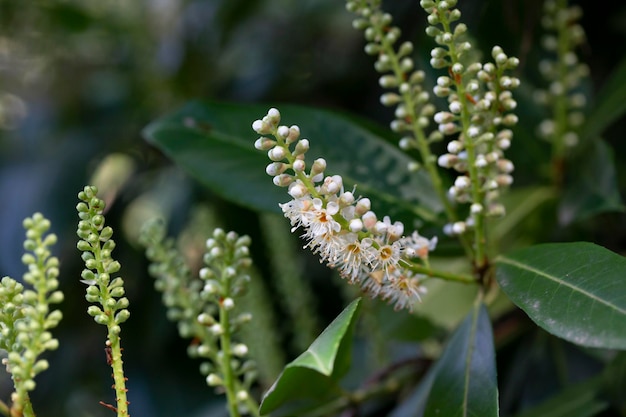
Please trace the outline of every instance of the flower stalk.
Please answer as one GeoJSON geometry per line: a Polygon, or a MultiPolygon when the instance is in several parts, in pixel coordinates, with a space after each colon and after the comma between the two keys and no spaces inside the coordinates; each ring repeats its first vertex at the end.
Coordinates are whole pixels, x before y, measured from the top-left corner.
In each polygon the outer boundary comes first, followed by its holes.
{"type": "MultiPolygon", "coordinates": [[[[275,185],[287,187],[292,200],[280,206],[293,227],[292,231],[302,227],[304,231],[303,238],[308,242],[305,246],[321,256],[321,262],[339,270],[341,276],[350,283],[359,285],[364,291],[374,297],[378,296],[394,304],[396,309],[412,309],[426,288],[421,283],[431,277],[434,271],[428,268],[428,254],[436,246],[436,238],[426,239],[416,231],[408,236],[404,235],[404,225],[400,222],[393,222],[386,216],[380,221],[372,210],[370,200],[364,197],[355,197],[352,191],[344,190],[342,177],[338,175],[325,176],[326,162],[323,158],[316,159],[307,171],[305,155],[310,145],[308,139],[300,139],[300,128],[296,125],[289,127],[280,124],[281,116],[277,109],[271,108],[265,117],[254,122],[252,128],[261,135],[254,144],[257,149],[267,151],[270,162],[265,171],[272,176],[275,185]]],[[[466,277],[459,278],[446,275],[447,278],[465,281],[466,277]]]]}
{"type": "Polygon", "coordinates": [[[56,327],[62,318],[61,310],[51,310],[50,305],[63,302],[63,293],[58,290],[59,260],[51,254],[49,247],[57,242],[56,234],[47,233],[50,228],[50,221],[40,213],[35,213],[32,217],[25,219],[23,225],[26,230],[26,239],[23,246],[26,251],[21,260],[29,269],[23,276],[23,281],[29,288],[9,277],[3,277],[0,283],[0,349],[5,350],[8,356],[1,361],[13,378],[15,390],[11,396],[11,408],[4,404],[1,408],[6,409],[11,417],[34,417],[35,413],[28,394],[37,387],[34,379],[36,375],[47,369],[49,365],[47,360],[38,358],[46,351],[58,349],[58,339],[53,338],[50,329],[56,327]]]}
{"type": "Polygon", "coordinates": [[[120,325],[128,319],[130,314],[127,309],[129,302],[125,296],[124,282],[121,277],[111,278],[121,267],[120,263],[112,258],[112,252],[115,247],[115,243],[112,238],[113,232],[112,228],[105,225],[105,219],[103,214],[105,207],[105,202],[97,197],[98,189],[93,186],[87,186],[77,195],[80,201],[76,207],[80,220],[78,224],[77,234],[80,239],[76,247],[82,252],[82,258],[85,263],[85,268],[81,275],[83,283],[87,284],[86,295],[87,301],[100,304],[88,306],[87,312],[99,324],[107,326],[107,338],[105,344],[105,349],[108,364],[112,369],[116,402],[115,406],[105,403],[101,404],[116,411],[118,417],[129,417],[126,382],[124,374],[120,333],[121,329],[120,325]]]}
{"type": "Polygon", "coordinates": [[[445,168],[454,168],[459,174],[447,193],[459,203],[470,203],[469,215],[466,220],[450,224],[447,229],[448,234],[462,235],[473,229],[473,264],[477,275],[483,279],[489,266],[487,250],[487,217],[504,215],[504,207],[498,201],[500,190],[512,184],[513,163],[504,157],[503,151],[509,147],[512,133],[509,128],[517,123],[517,117],[510,112],[517,107],[510,90],[519,87],[519,79],[505,75],[505,71],[515,69],[519,62],[517,58],[509,57],[497,46],[492,49],[493,63],[483,64],[467,58],[473,46],[462,39],[468,28],[462,23],[452,24],[461,18],[460,10],[454,8],[457,0],[421,0],[420,4],[429,15],[426,33],[434,39],[438,46],[431,51],[431,66],[436,69],[447,69],[447,75],[438,77],[434,92],[438,97],[447,97],[449,110],[436,113],[433,118],[439,125],[439,131],[444,135],[457,137],[447,144],[448,153],[439,157],[438,164],[445,168]]]}
{"type": "Polygon", "coordinates": [[[205,266],[200,270],[199,279],[192,277],[172,239],[165,239],[165,225],[157,220],[146,223],[142,231],[141,242],[146,248],[146,253],[151,262],[150,272],[156,280],[155,285],[163,294],[163,299],[168,309],[168,317],[178,322],[179,333],[183,337],[195,339],[188,349],[189,356],[208,359],[200,365],[200,372],[206,376],[206,384],[220,390],[225,394],[230,417],[246,415],[258,416],[258,405],[250,393],[250,389],[256,378],[256,365],[248,358],[248,348],[245,344],[234,342],[234,337],[241,327],[252,319],[249,313],[236,311],[237,298],[244,294],[249,278],[246,271],[250,266],[249,249],[250,239],[246,236],[239,236],[233,232],[226,233],[221,229],[215,229],[211,238],[206,241],[205,266]]]}
{"type": "Polygon", "coordinates": [[[578,6],[568,6],[567,0],[545,0],[544,5],[543,26],[546,31],[542,38],[542,45],[548,56],[541,61],[539,67],[541,73],[548,84],[547,89],[535,91],[535,101],[548,108],[551,115],[540,123],[538,131],[539,136],[551,143],[552,151],[552,181],[557,187],[562,185],[564,178],[564,163],[571,149],[579,143],[579,129],[585,119],[583,110],[587,103],[586,97],[580,90],[581,82],[589,75],[589,67],[584,63],[580,62],[575,49],[585,41],[585,31],[578,22],[582,15],[582,9],[578,6]]]}
{"type": "MultiPolygon", "coordinates": [[[[442,134],[436,130],[427,135],[426,130],[435,111],[434,105],[429,102],[430,94],[421,87],[425,77],[424,71],[414,69],[414,62],[410,55],[414,48],[412,42],[404,41],[397,49],[393,47],[398,41],[401,33],[399,28],[391,25],[392,17],[381,10],[381,0],[351,0],[346,3],[346,8],[360,17],[353,21],[353,26],[364,31],[367,42],[365,49],[366,53],[378,56],[374,69],[383,74],[378,81],[382,88],[396,88],[397,93],[384,93],[381,97],[381,103],[386,106],[396,106],[395,119],[391,124],[391,130],[408,135],[401,139],[400,146],[403,150],[417,149],[423,166],[432,181],[433,187],[443,206],[445,214],[449,223],[456,223],[459,218],[452,201],[447,196],[437,164],[437,158],[431,151],[431,144],[442,139],[442,134]]],[[[468,257],[473,257],[472,248],[466,235],[462,234],[457,236],[468,257]]],[[[410,169],[418,169],[420,165],[414,164],[410,169]]]]}

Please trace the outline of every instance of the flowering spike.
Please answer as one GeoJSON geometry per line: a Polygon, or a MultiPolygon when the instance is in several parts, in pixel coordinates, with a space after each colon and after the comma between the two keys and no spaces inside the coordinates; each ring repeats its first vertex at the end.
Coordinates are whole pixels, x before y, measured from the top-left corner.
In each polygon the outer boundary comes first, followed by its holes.
{"type": "MultiPolygon", "coordinates": [[[[352,192],[344,190],[343,178],[339,175],[323,175],[327,165],[322,157],[315,160],[308,175],[304,171],[295,168],[297,144],[294,151],[286,142],[280,140],[280,127],[275,127],[267,134],[274,136],[281,151],[270,155],[271,160],[277,153],[284,157],[279,162],[291,167],[292,173],[285,171],[280,174],[293,180],[289,185],[290,201],[280,205],[285,217],[289,219],[294,230],[299,228],[303,230],[302,238],[308,242],[304,246],[320,256],[320,261],[339,270],[341,276],[370,294],[388,301],[399,309],[411,309],[425,290],[422,283],[426,276],[412,271],[412,265],[427,260],[429,251],[434,249],[436,239],[427,240],[415,232],[409,236],[404,236],[404,225],[400,222],[392,222],[386,215],[379,221],[371,208],[370,200],[366,198],[355,198],[352,192]]],[[[269,113],[261,121],[271,118],[269,113]]],[[[302,151],[297,157],[304,156],[302,151]]]]}

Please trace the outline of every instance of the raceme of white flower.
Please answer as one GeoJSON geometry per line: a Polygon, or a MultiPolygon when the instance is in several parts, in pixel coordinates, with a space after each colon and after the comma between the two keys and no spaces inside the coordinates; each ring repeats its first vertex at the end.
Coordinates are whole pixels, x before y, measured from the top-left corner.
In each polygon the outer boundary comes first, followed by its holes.
{"type": "Polygon", "coordinates": [[[286,218],[290,220],[293,232],[300,227],[304,232],[303,237],[308,243],[304,246],[320,256],[320,262],[325,262],[329,267],[338,269],[342,277],[352,284],[356,284],[373,297],[379,297],[393,304],[396,309],[411,309],[425,291],[422,284],[428,275],[418,272],[420,266],[428,265],[428,255],[435,247],[437,238],[427,239],[415,231],[409,235],[404,235],[404,226],[400,221],[392,222],[386,215],[381,221],[371,209],[370,199],[363,197],[355,197],[354,191],[345,191],[342,177],[338,175],[325,176],[326,162],[323,158],[316,159],[307,171],[305,155],[309,148],[309,139],[300,138],[299,126],[280,125],[281,115],[277,109],[271,108],[263,118],[254,122],[252,127],[260,136],[255,143],[256,148],[267,152],[271,162],[266,169],[276,186],[287,187],[292,200],[280,205],[286,218]]]}
{"type": "Polygon", "coordinates": [[[438,77],[433,91],[436,96],[448,98],[448,110],[438,112],[433,116],[440,133],[453,139],[447,145],[448,152],[438,158],[439,167],[456,169],[458,176],[448,191],[449,197],[460,203],[470,204],[470,214],[467,220],[447,225],[446,232],[459,235],[472,227],[485,216],[498,216],[504,214],[504,208],[498,201],[500,190],[510,185],[513,181],[511,174],[514,168],[513,163],[504,157],[504,152],[511,145],[512,133],[510,128],[518,122],[517,116],[512,113],[517,104],[510,91],[519,86],[519,80],[505,72],[515,69],[520,61],[516,58],[507,56],[499,46],[492,47],[491,55],[494,61],[483,64],[474,60],[469,56],[473,46],[463,38],[468,28],[462,23],[452,24],[461,17],[460,11],[453,8],[457,1],[451,0],[445,1],[421,0],[420,4],[429,15],[426,33],[434,39],[437,45],[431,52],[431,66],[436,69],[447,69],[447,74],[438,77]]]}
{"type": "Polygon", "coordinates": [[[580,62],[574,50],[586,40],[584,29],[577,22],[582,16],[582,9],[578,6],[568,6],[567,1],[545,0],[544,5],[544,13],[541,20],[545,33],[542,37],[541,44],[547,55],[539,64],[539,69],[543,77],[548,83],[548,87],[544,90],[535,91],[534,98],[539,104],[553,107],[553,113],[550,118],[543,120],[538,127],[538,134],[543,138],[554,143],[556,156],[560,156],[567,148],[575,146],[579,140],[577,130],[584,122],[584,116],[583,109],[586,104],[586,96],[580,90],[581,81],[589,75],[589,67],[584,63],[580,62]]]}

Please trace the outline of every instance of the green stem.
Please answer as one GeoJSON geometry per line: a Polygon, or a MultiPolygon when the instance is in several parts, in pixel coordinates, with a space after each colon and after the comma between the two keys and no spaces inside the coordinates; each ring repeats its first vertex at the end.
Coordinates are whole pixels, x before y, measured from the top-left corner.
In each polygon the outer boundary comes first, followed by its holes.
{"type": "MultiPolygon", "coordinates": [[[[461,105],[461,124],[462,134],[467,155],[467,160],[468,172],[471,184],[471,197],[473,202],[480,204],[484,207],[484,192],[476,163],[476,142],[468,135],[468,130],[471,124],[471,115],[469,105],[469,101],[461,75],[453,75],[453,79],[456,89],[458,99],[461,105]]],[[[476,269],[480,271],[484,269],[488,262],[486,249],[487,245],[486,238],[486,227],[484,219],[484,210],[473,214],[472,215],[474,222],[473,228],[474,232],[474,265],[476,269]]],[[[454,41],[448,44],[450,57],[452,61],[452,64],[460,62],[458,53],[455,46],[454,41]]],[[[445,12],[440,14],[442,24],[445,32],[451,33],[451,28],[445,12]]]]}
{"type": "Polygon", "coordinates": [[[11,417],[10,414],[10,410],[7,404],[0,400],[0,414],[6,417],[11,417]]]}
{"type": "MultiPolygon", "coordinates": [[[[413,96],[410,91],[401,91],[400,94],[408,113],[408,119],[410,120],[412,133],[417,143],[422,162],[431,180],[436,193],[440,201],[442,202],[447,219],[451,223],[458,221],[458,217],[454,208],[444,188],[442,179],[437,168],[436,158],[431,151],[429,142],[423,129],[418,123],[419,117],[416,111],[417,107],[413,96]]],[[[397,79],[405,79],[406,75],[401,67],[399,58],[391,43],[387,39],[381,27],[376,26],[377,31],[385,54],[389,57],[394,75],[397,79]]],[[[465,235],[459,235],[460,242],[463,247],[466,254],[469,258],[473,258],[472,248],[465,235]]]]}
{"type": "Polygon", "coordinates": [[[126,378],[125,378],[123,369],[122,350],[119,335],[111,329],[118,325],[113,323],[113,326],[109,326],[108,341],[107,345],[110,344],[109,348],[111,349],[111,365],[113,373],[114,387],[116,394],[116,401],[117,417],[128,417],[129,415],[128,411],[127,390],[125,386],[126,378]]]}
{"type": "Polygon", "coordinates": [[[414,272],[435,278],[467,284],[476,284],[477,282],[476,278],[471,275],[465,274],[460,274],[447,271],[438,270],[427,267],[426,266],[407,261],[408,260],[401,260],[402,264],[408,269],[414,272]]]}
{"type": "MultiPolygon", "coordinates": [[[[557,93],[553,104],[554,128],[554,134],[552,144],[552,170],[553,182],[558,188],[562,184],[563,178],[563,161],[565,157],[566,145],[563,137],[568,125],[567,116],[568,103],[567,102],[567,92],[564,84],[561,91],[557,93]]],[[[563,22],[557,26],[557,37],[558,41],[557,52],[557,79],[560,84],[567,78],[568,68],[565,62],[565,55],[570,51],[569,42],[567,22],[563,22]]],[[[556,10],[564,10],[567,6],[567,2],[563,0],[559,0],[556,10]]]]}
{"type": "MultiPolygon", "coordinates": [[[[224,382],[225,393],[227,398],[227,404],[230,417],[240,417],[240,414],[238,410],[236,393],[236,382],[231,363],[232,359],[231,346],[231,334],[229,313],[220,302],[219,314],[220,320],[220,324],[222,328],[222,332],[220,336],[220,344],[221,358],[220,365],[224,382]]],[[[225,276],[222,280],[223,281],[229,280],[225,276]]]]}
{"type": "Polygon", "coordinates": [[[10,410],[10,417],[35,417],[36,415],[32,406],[28,392],[20,388],[16,389],[17,396],[17,400],[10,410]]]}
{"type": "MultiPolygon", "coordinates": [[[[111,366],[114,383],[113,387],[115,391],[116,401],[116,411],[118,417],[129,417],[126,382],[123,368],[122,351],[120,338],[119,334],[120,328],[115,319],[116,308],[103,304],[104,312],[108,319],[107,324],[107,349],[110,349],[109,365],[111,366]]],[[[106,274],[106,269],[104,265],[101,246],[99,242],[93,246],[94,258],[98,260],[97,269],[98,276],[102,276],[106,274]]],[[[110,294],[109,287],[109,282],[98,282],[102,300],[109,300],[113,299],[110,294]]],[[[100,231],[94,227],[94,232],[98,234],[100,231]]]]}

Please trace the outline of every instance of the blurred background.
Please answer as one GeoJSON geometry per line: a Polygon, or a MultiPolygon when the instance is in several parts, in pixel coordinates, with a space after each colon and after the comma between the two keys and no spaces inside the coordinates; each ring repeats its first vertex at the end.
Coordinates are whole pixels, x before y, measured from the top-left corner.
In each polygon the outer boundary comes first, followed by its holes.
{"type": "MultiPolygon", "coordinates": [[[[175,325],[167,320],[136,237],[140,223],[155,215],[167,218],[172,235],[182,232],[191,220],[206,226],[201,232],[217,225],[255,236],[283,227],[283,238],[297,249],[300,243],[288,233],[288,225],[234,206],[202,187],[145,142],[140,132],[147,124],[192,99],[203,98],[236,102],[295,103],[352,112],[387,126],[393,114],[378,104],[379,89],[372,58],[364,54],[362,34],[351,27],[351,17],[340,0],[109,0],[0,0],[0,196],[0,276],[22,277],[22,219],[38,210],[51,220],[59,240],[54,253],[61,259],[61,288],[67,296],[61,307],[65,317],[55,334],[62,346],[48,356],[52,367],[40,376],[33,400],[40,416],[111,416],[97,401],[113,402],[104,350],[105,330],[85,314],[84,286],[78,282],[82,267],[75,242],[77,192],[87,183],[101,184],[109,207],[107,221],[114,229],[118,246],[113,256],[121,262],[132,315],[122,331],[132,416],[222,416],[222,401],[212,393],[197,370],[198,362],[186,357],[186,341],[178,338],[175,325]]],[[[536,68],[541,52],[537,46],[542,4],[541,0],[461,0],[459,7],[479,49],[488,54],[495,38],[508,54],[521,58],[520,77],[529,86],[541,84],[536,68]]],[[[297,266],[311,293],[311,319],[301,341],[295,335],[298,331],[272,286],[269,269],[259,271],[269,288],[267,301],[278,329],[273,336],[283,355],[267,373],[275,372],[282,360],[293,358],[344,306],[343,288],[315,259],[296,250],[297,266]]],[[[626,54],[626,3],[579,1],[585,12],[582,22],[589,39],[580,52],[592,71],[588,89],[597,92],[626,54]]],[[[415,41],[418,65],[425,69],[432,43],[424,34],[424,16],[417,0],[396,0],[383,3],[402,29],[404,38],[415,41]]],[[[569,236],[606,245],[619,252],[626,249],[626,229],[622,214],[608,214],[576,226],[569,236]]],[[[512,157],[521,172],[516,179],[521,185],[535,180],[533,164],[546,161],[545,144],[513,142],[512,157]]],[[[623,139],[625,124],[621,119],[603,134],[614,151],[620,192],[626,191],[626,144],[623,139]]],[[[526,120],[522,112],[518,129],[533,129],[537,118],[530,109],[526,120]]],[[[0,399],[7,401],[11,386],[7,375],[0,375],[0,399]]],[[[262,266],[267,255],[261,238],[254,246],[256,262],[262,266]]],[[[190,248],[204,237],[189,232],[190,248]]],[[[198,254],[188,256],[197,268],[198,254]]]]}

